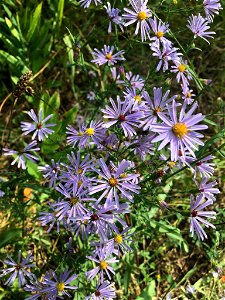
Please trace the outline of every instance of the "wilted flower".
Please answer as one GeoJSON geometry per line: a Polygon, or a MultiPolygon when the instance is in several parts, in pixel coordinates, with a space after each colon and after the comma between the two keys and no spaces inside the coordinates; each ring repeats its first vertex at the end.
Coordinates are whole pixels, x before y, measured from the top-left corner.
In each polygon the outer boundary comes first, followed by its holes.
{"type": "Polygon", "coordinates": [[[5,151],[4,155],[8,156],[9,155],[16,155],[16,157],[12,163],[10,164],[13,165],[18,161],[18,168],[26,169],[26,159],[30,160],[30,161],[34,162],[39,159],[31,153],[34,151],[37,151],[41,149],[38,147],[36,147],[37,143],[37,141],[34,141],[29,144],[20,152],[15,150],[11,150],[7,148],[3,148],[3,151],[5,151]]]}
{"type": "Polygon", "coordinates": [[[119,16],[120,10],[121,9],[115,8],[111,8],[111,5],[108,1],[107,3],[107,7],[105,4],[104,8],[105,8],[110,19],[109,25],[108,28],[108,33],[111,33],[112,31],[112,23],[114,23],[120,27],[121,31],[125,31],[123,29],[123,21],[121,16],[119,16]]]}
{"type": "Polygon", "coordinates": [[[207,19],[210,21],[208,22],[212,22],[214,17],[214,14],[219,14],[219,10],[222,9],[223,9],[220,3],[220,0],[204,0],[203,3],[207,19]]]}
{"type": "Polygon", "coordinates": [[[208,206],[214,203],[213,202],[212,200],[208,200],[204,202],[202,198],[197,196],[196,200],[195,202],[194,197],[192,194],[190,198],[191,209],[190,222],[191,220],[190,231],[193,237],[195,231],[199,239],[203,240],[208,237],[207,236],[204,230],[201,226],[201,223],[207,227],[211,227],[215,229],[215,226],[204,219],[205,218],[211,218],[215,219],[216,212],[212,211],[204,211],[203,209],[208,206]]]}
{"type": "Polygon", "coordinates": [[[194,38],[200,37],[210,44],[207,38],[213,38],[212,34],[216,34],[217,33],[210,31],[206,31],[211,27],[209,26],[208,25],[208,20],[204,18],[199,14],[200,15],[196,16],[193,15],[190,17],[189,18],[187,27],[194,33],[194,38]]]}

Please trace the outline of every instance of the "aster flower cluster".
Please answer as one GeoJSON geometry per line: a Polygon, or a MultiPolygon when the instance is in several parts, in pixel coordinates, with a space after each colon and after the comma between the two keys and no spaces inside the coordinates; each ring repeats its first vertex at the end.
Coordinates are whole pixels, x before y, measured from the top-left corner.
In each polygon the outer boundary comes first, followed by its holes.
{"type": "MultiPolygon", "coordinates": [[[[197,193],[190,195],[190,232],[193,237],[195,233],[200,241],[208,238],[204,228],[216,228],[207,219],[216,219],[216,212],[206,209],[216,201],[216,195],[220,193],[216,182],[213,178],[214,172],[213,154],[200,158],[197,151],[204,145],[202,130],[207,130],[208,126],[203,124],[205,116],[197,111],[198,104],[190,84],[193,75],[183,54],[168,38],[172,36],[168,24],[157,18],[148,6],[148,0],[129,0],[130,7],[125,9],[121,16],[119,8],[113,8],[109,1],[105,6],[101,0],[80,0],[81,7],[88,8],[93,1],[95,5],[102,5],[109,17],[108,33],[112,33],[114,24],[123,32],[132,24],[136,25],[134,36],[141,32],[141,42],[148,41],[152,56],[158,58],[156,72],[162,71],[163,75],[168,71],[175,76],[179,90],[177,94],[170,91],[163,86],[149,88],[146,80],[138,74],[134,74],[123,66],[114,66],[119,62],[125,62],[124,49],[115,53],[116,46],[104,45],[101,51],[95,48],[92,54],[93,58],[91,62],[99,66],[106,65],[115,84],[121,88],[120,92],[102,100],[102,105],[98,110],[97,115],[90,120],[86,118],[84,123],[78,119],[72,124],[66,124],[66,134],[67,154],[58,159],[50,158],[49,162],[38,166],[38,170],[43,177],[43,184],[53,191],[53,199],[49,199],[44,210],[40,212],[38,220],[48,233],[56,229],[58,233],[64,229],[70,237],[67,243],[67,250],[72,254],[74,240],[79,236],[83,241],[90,240],[91,251],[86,257],[90,267],[85,274],[87,280],[96,286],[85,299],[101,300],[117,298],[114,283],[115,268],[123,255],[132,250],[133,230],[124,215],[131,212],[134,203],[141,198],[145,182],[151,180],[158,186],[163,183],[163,176],[183,168],[190,168],[197,193]],[[152,174],[145,175],[141,168],[152,164],[152,174]],[[154,163],[158,159],[162,167],[154,169],[154,163]],[[182,95],[178,96],[179,91],[182,95]]],[[[18,277],[18,285],[33,294],[28,299],[54,299],[68,297],[79,287],[71,284],[79,277],[67,269],[58,276],[55,271],[51,270],[44,274],[40,280],[29,270],[35,266],[29,262],[33,259],[30,254],[22,261],[20,251],[17,263],[10,257],[3,262],[10,267],[0,270],[0,277],[8,276],[6,284],[11,285],[18,277]]],[[[54,132],[51,128],[57,125],[49,122],[53,115],[44,116],[41,108],[37,116],[32,108],[27,114],[32,120],[31,122],[23,121],[21,127],[24,137],[32,133],[31,142],[20,151],[3,148],[5,156],[13,155],[12,165],[18,162],[18,168],[26,169],[27,160],[37,163],[36,151],[41,150],[41,143],[54,132]]],[[[194,34],[194,38],[200,37],[207,42],[215,33],[209,30],[214,14],[218,14],[221,6],[218,0],[204,0],[205,18],[200,15],[189,17],[187,26],[194,34]]],[[[88,94],[88,99],[94,103],[96,96],[88,94]]],[[[161,206],[168,208],[167,202],[160,202],[161,206]]]]}

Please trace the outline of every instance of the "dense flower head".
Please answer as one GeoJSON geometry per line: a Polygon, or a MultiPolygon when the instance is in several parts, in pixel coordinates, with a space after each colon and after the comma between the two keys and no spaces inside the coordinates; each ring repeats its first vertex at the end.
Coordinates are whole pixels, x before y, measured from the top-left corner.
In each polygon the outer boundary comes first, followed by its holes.
{"type": "Polygon", "coordinates": [[[114,46],[110,46],[104,45],[104,48],[99,51],[96,47],[92,53],[92,54],[94,57],[94,59],[90,61],[93,62],[99,65],[104,65],[102,64],[108,63],[109,66],[113,65],[118,62],[116,61],[122,61],[126,59],[122,56],[125,52],[122,50],[114,54],[113,55],[114,50],[114,46]]]}
{"type": "Polygon", "coordinates": [[[149,34],[150,30],[150,27],[147,21],[149,21],[148,20],[152,14],[150,10],[147,6],[147,4],[148,0],[129,0],[130,3],[133,9],[133,10],[126,8],[124,8],[125,13],[122,15],[125,21],[124,26],[128,26],[136,22],[137,22],[135,33],[136,36],[139,32],[139,28],[141,31],[141,36],[142,42],[148,38],[146,37],[150,38],[149,34]]]}
{"type": "Polygon", "coordinates": [[[46,136],[46,138],[55,131],[52,131],[54,130],[47,128],[50,127],[57,125],[55,124],[46,124],[47,121],[51,118],[52,118],[53,114],[49,115],[45,118],[43,120],[43,113],[41,108],[39,111],[38,117],[35,113],[33,109],[26,113],[30,116],[34,123],[25,122],[21,122],[21,127],[23,132],[24,130],[24,135],[26,135],[34,131],[32,138],[33,141],[37,135],[37,137],[39,141],[43,141],[46,136]]]}
{"type": "Polygon", "coordinates": [[[194,38],[200,37],[209,43],[210,42],[206,39],[214,37],[212,35],[217,33],[210,31],[206,31],[211,27],[209,26],[208,25],[208,20],[204,18],[199,14],[196,16],[192,15],[188,20],[188,24],[187,26],[194,34],[194,38]]]}
{"type": "Polygon", "coordinates": [[[189,70],[188,71],[188,66],[187,61],[183,61],[183,60],[179,58],[179,59],[174,61],[174,65],[171,68],[171,72],[177,73],[176,78],[178,83],[180,83],[181,82],[183,86],[189,86],[189,82],[192,78],[192,77],[189,70]]]}
{"type": "Polygon", "coordinates": [[[197,150],[198,149],[196,145],[205,145],[200,139],[203,135],[195,131],[207,129],[208,127],[207,125],[197,124],[203,120],[204,116],[200,113],[193,115],[193,113],[197,107],[196,103],[193,104],[189,111],[185,112],[186,108],[186,104],[184,103],[181,108],[180,113],[178,118],[177,115],[177,105],[174,99],[173,102],[172,107],[168,107],[169,119],[166,115],[162,114],[158,117],[165,123],[152,125],[151,131],[160,134],[151,141],[154,142],[162,141],[157,149],[159,150],[165,147],[170,142],[171,160],[173,161],[177,161],[179,156],[179,151],[185,154],[185,147],[194,158],[195,156],[193,149],[197,150]]]}

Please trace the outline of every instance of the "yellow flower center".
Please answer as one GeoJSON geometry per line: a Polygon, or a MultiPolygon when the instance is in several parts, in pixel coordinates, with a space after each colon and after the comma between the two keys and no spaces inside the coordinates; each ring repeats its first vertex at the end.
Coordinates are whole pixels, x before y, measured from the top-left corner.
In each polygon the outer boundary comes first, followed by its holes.
{"type": "Polygon", "coordinates": [[[109,186],[115,187],[117,185],[118,181],[114,178],[110,178],[108,181],[108,183],[111,185],[109,186]]]}
{"type": "Polygon", "coordinates": [[[95,132],[93,128],[89,127],[91,128],[87,128],[85,132],[88,136],[90,136],[94,135],[95,132]]]}
{"type": "Polygon", "coordinates": [[[171,162],[168,162],[169,167],[171,168],[175,167],[176,163],[173,161],[169,161],[171,162]]]}
{"type": "Polygon", "coordinates": [[[185,136],[188,130],[186,124],[184,123],[176,123],[172,128],[173,133],[179,138],[181,138],[185,136]]]}
{"type": "Polygon", "coordinates": [[[157,37],[160,38],[164,36],[164,32],[160,31],[159,30],[156,34],[157,37]]]}
{"type": "Polygon", "coordinates": [[[83,183],[82,180],[79,180],[78,182],[78,186],[79,188],[82,184],[83,183]]]}
{"type": "Polygon", "coordinates": [[[106,261],[102,260],[100,263],[100,268],[103,270],[107,269],[108,263],[106,261]]]}
{"type": "Polygon", "coordinates": [[[191,92],[188,92],[186,96],[187,98],[191,98],[192,94],[191,96],[191,92]]]}
{"type": "Polygon", "coordinates": [[[135,98],[134,99],[139,103],[142,101],[140,96],[138,95],[137,95],[133,97],[135,98]]]}
{"type": "Polygon", "coordinates": [[[73,206],[75,204],[79,201],[78,197],[73,197],[71,199],[70,197],[70,202],[73,206]]]}
{"type": "Polygon", "coordinates": [[[122,236],[118,234],[119,235],[116,235],[114,239],[117,244],[121,244],[123,241],[123,240],[122,236]]]}
{"type": "Polygon", "coordinates": [[[109,53],[108,52],[105,56],[106,59],[111,60],[112,60],[112,55],[109,53]]]}
{"type": "Polygon", "coordinates": [[[142,11],[138,13],[137,18],[141,21],[145,20],[147,17],[147,16],[146,12],[142,11]]]}
{"type": "Polygon", "coordinates": [[[155,107],[154,111],[153,112],[156,116],[160,111],[161,113],[161,108],[159,107],[155,107]]]}
{"type": "Polygon", "coordinates": [[[182,73],[186,70],[186,66],[182,64],[181,63],[178,67],[179,72],[183,72],[182,73]]]}
{"type": "Polygon", "coordinates": [[[79,175],[83,173],[83,169],[79,167],[78,169],[78,173],[79,175]]]}
{"type": "Polygon", "coordinates": [[[57,290],[60,292],[64,291],[65,284],[62,282],[61,282],[57,284],[57,290]]]}
{"type": "Polygon", "coordinates": [[[83,132],[79,131],[78,134],[78,136],[83,136],[83,132]]]}
{"type": "Polygon", "coordinates": [[[127,174],[125,173],[123,173],[119,176],[122,178],[126,178],[127,176],[127,174]]]}

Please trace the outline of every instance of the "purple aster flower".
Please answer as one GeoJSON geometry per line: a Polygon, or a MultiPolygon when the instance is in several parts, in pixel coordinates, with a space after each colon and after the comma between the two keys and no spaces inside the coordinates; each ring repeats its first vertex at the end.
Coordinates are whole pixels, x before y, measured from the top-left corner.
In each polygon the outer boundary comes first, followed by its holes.
{"type": "Polygon", "coordinates": [[[121,253],[129,252],[134,250],[127,244],[127,242],[131,242],[132,240],[131,238],[132,234],[127,234],[127,233],[130,228],[131,227],[126,227],[121,233],[116,226],[113,226],[114,234],[114,236],[107,241],[105,245],[106,252],[109,254],[111,254],[113,253],[119,256],[120,256],[121,253]]]}
{"type": "Polygon", "coordinates": [[[202,179],[199,185],[198,184],[196,181],[196,185],[198,186],[200,193],[199,197],[203,199],[204,198],[214,201],[216,201],[214,194],[219,194],[220,192],[218,188],[216,188],[214,187],[218,184],[216,183],[218,182],[214,181],[207,183],[207,182],[209,178],[206,177],[202,179]]]}
{"type": "Polygon", "coordinates": [[[92,54],[94,57],[94,59],[90,61],[93,62],[99,65],[104,65],[102,64],[108,63],[109,67],[111,65],[114,65],[118,61],[125,60],[125,58],[121,56],[125,53],[123,50],[122,50],[114,54],[113,55],[114,47],[115,46],[108,46],[104,45],[104,48],[99,51],[96,47],[92,53],[92,54]]]}
{"type": "MultiPolygon", "coordinates": [[[[43,292],[43,290],[46,286],[43,283],[36,279],[36,281],[30,281],[28,285],[27,283],[26,286],[24,288],[25,291],[32,292],[33,295],[32,295],[25,299],[27,300],[35,300],[39,298],[44,299],[42,300],[46,299],[46,293],[43,292]]],[[[51,300],[50,297],[49,300],[51,300]]]]}
{"type": "MultiPolygon", "coordinates": [[[[118,147],[119,141],[119,140],[115,134],[111,134],[105,138],[102,143],[104,145],[108,148],[110,149],[114,149],[118,147]]],[[[103,146],[102,148],[104,148],[103,146]]]]}
{"type": "Polygon", "coordinates": [[[55,189],[58,191],[65,197],[65,199],[52,204],[52,208],[53,206],[55,211],[55,216],[57,217],[59,221],[63,219],[65,216],[67,219],[67,223],[69,223],[70,219],[75,218],[78,214],[78,216],[86,214],[88,211],[83,204],[85,202],[94,201],[97,199],[91,198],[86,196],[86,192],[87,191],[83,190],[83,186],[78,187],[70,193],[62,184],[58,184],[60,185],[55,189]]]}
{"type": "Polygon", "coordinates": [[[188,105],[192,104],[194,100],[193,97],[196,96],[193,92],[194,91],[190,89],[189,86],[185,85],[180,85],[182,86],[182,90],[183,96],[181,97],[185,100],[183,101],[186,101],[188,105]]]}
{"type": "Polygon", "coordinates": [[[177,74],[176,78],[178,83],[182,82],[183,85],[189,85],[189,80],[193,79],[190,73],[190,72],[187,67],[187,61],[183,61],[180,59],[173,61],[175,65],[171,67],[171,72],[176,73],[178,73],[177,74]]]}
{"type": "Polygon", "coordinates": [[[30,268],[36,266],[30,262],[33,258],[31,254],[28,254],[26,258],[24,258],[21,262],[21,250],[19,250],[18,255],[18,261],[16,262],[8,255],[7,254],[7,259],[2,261],[4,264],[9,265],[9,268],[4,269],[0,270],[0,278],[5,276],[9,274],[11,274],[10,276],[5,283],[5,285],[13,285],[14,282],[17,277],[18,279],[18,286],[20,287],[25,285],[26,281],[25,277],[32,279],[36,276],[29,271],[30,268]]]}
{"type": "Polygon", "coordinates": [[[209,178],[213,175],[214,171],[214,167],[215,165],[216,164],[207,162],[209,160],[213,160],[215,157],[211,155],[209,155],[196,162],[195,169],[195,178],[197,170],[202,178],[203,177],[209,178]]]}
{"type": "Polygon", "coordinates": [[[79,0],[79,2],[81,5],[82,6],[85,8],[88,8],[92,2],[93,1],[96,6],[100,3],[102,4],[102,1],[100,0],[79,0]]]}
{"type": "Polygon", "coordinates": [[[87,97],[87,99],[91,101],[95,100],[96,96],[96,95],[93,91],[89,91],[91,92],[88,92],[87,97]]]}
{"type": "Polygon", "coordinates": [[[60,232],[60,222],[58,218],[56,216],[56,212],[52,204],[49,203],[48,205],[50,209],[53,212],[41,212],[39,213],[40,217],[37,219],[41,222],[41,226],[43,226],[43,227],[49,224],[49,229],[48,227],[47,233],[49,233],[56,223],[57,228],[57,232],[60,232]]]}
{"type": "Polygon", "coordinates": [[[146,101],[146,105],[144,109],[143,108],[144,115],[144,119],[140,124],[141,128],[143,125],[143,130],[147,130],[150,129],[152,124],[157,123],[159,119],[162,114],[168,114],[167,112],[168,108],[168,104],[174,100],[177,96],[176,94],[168,99],[168,96],[170,92],[170,90],[166,91],[166,92],[163,96],[162,92],[162,88],[155,88],[154,86],[153,91],[153,95],[154,93],[153,100],[152,100],[147,92],[143,92],[143,96],[146,101]]]}
{"type": "Polygon", "coordinates": [[[39,171],[44,173],[43,176],[46,180],[47,181],[49,181],[49,186],[50,188],[55,187],[61,170],[59,162],[55,162],[54,159],[51,159],[51,165],[46,164],[45,166],[39,166],[38,169],[39,171]]]}
{"type": "Polygon", "coordinates": [[[128,80],[129,85],[131,85],[131,87],[141,90],[143,89],[145,82],[140,76],[141,75],[136,74],[135,76],[131,71],[127,73],[125,73],[125,78],[127,82],[128,80]]]}
{"type": "Polygon", "coordinates": [[[110,265],[112,263],[114,263],[120,261],[115,258],[110,258],[106,257],[108,256],[105,249],[103,248],[100,249],[98,249],[97,254],[95,257],[91,256],[87,256],[87,258],[95,262],[98,266],[91,270],[87,272],[86,273],[87,278],[90,280],[91,280],[97,276],[99,273],[99,282],[103,283],[104,281],[104,275],[106,274],[109,279],[110,280],[111,280],[111,276],[110,273],[115,274],[114,270],[113,269],[110,265]]]}
{"type": "Polygon", "coordinates": [[[67,137],[67,141],[68,145],[71,145],[72,143],[72,147],[75,147],[78,142],[79,146],[79,147],[84,148],[84,146],[80,143],[83,136],[85,132],[84,133],[84,129],[81,123],[82,122],[78,122],[78,131],[70,125],[69,125],[66,127],[67,131],[66,130],[67,137]]]}
{"type": "Polygon", "coordinates": [[[85,300],[90,300],[88,299],[97,300],[110,300],[114,298],[116,298],[115,287],[114,288],[114,283],[110,283],[107,279],[106,281],[103,281],[103,283],[97,286],[95,292],[92,294],[86,297],[85,300]]]}
{"type": "Polygon", "coordinates": [[[111,97],[110,99],[111,107],[107,105],[102,111],[104,113],[103,118],[105,118],[109,119],[109,121],[104,123],[103,127],[108,128],[115,124],[119,125],[123,130],[124,132],[125,137],[131,137],[136,134],[136,130],[132,127],[138,127],[139,125],[140,120],[143,116],[142,112],[137,111],[132,113],[133,103],[129,101],[130,100],[126,98],[124,102],[121,101],[119,96],[117,96],[117,104],[111,97]]]}
{"type": "Polygon", "coordinates": [[[105,205],[102,207],[96,207],[98,206],[93,207],[94,210],[87,215],[88,219],[88,228],[87,228],[91,234],[98,234],[100,237],[101,241],[109,240],[108,239],[108,237],[112,230],[111,228],[114,221],[114,215],[115,205],[105,205]]]}
{"type": "Polygon", "coordinates": [[[192,194],[190,198],[191,202],[191,208],[190,223],[191,221],[190,227],[190,231],[193,237],[195,231],[199,239],[203,240],[208,237],[207,236],[204,230],[201,226],[201,223],[205,225],[206,228],[211,227],[215,229],[215,226],[207,221],[207,220],[203,218],[211,218],[215,219],[216,212],[212,211],[204,211],[203,209],[212,204],[213,204],[213,200],[208,200],[204,202],[202,201],[203,199],[202,198],[197,196],[196,201],[195,200],[193,195],[192,194]]]}
{"type": "Polygon", "coordinates": [[[38,118],[36,115],[33,109],[26,113],[29,115],[34,122],[34,125],[33,123],[25,122],[21,122],[21,127],[23,132],[24,130],[24,135],[26,135],[34,131],[32,138],[33,141],[36,137],[36,135],[38,136],[38,140],[41,141],[43,141],[46,136],[47,139],[48,135],[49,135],[53,133],[54,131],[48,128],[49,127],[55,126],[57,124],[46,124],[46,120],[47,122],[51,117],[52,119],[53,114],[49,115],[45,118],[42,121],[43,114],[41,108],[39,111],[38,118]]]}
{"type": "Polygon", "coordinates": [[[84,124],[82,125],[81,130],[77,131],[71,126],[68,126],[67,129],[69,131],[65,132],[68,134],[67,140],[68,144],[72,144],[72,142],[74,147],[78,142],[79,147],[83,148],[88,146],[86,145],[96,144],[100,147],[101,143],[105,137],[105,131],[103,127],[102,128],[103,123],[99,121],[91,121],[89,127],[84,124]]]}
{"type": "Polygon", "coordinates": [[[161,48],[159,44],[160,43],[153,42],[155,43],[150,44],[150,47],[153,52],[153,56],[154,56],[158,57],[160,61],[159,62],[156,69],[158,72],[162,67],[163,72],[164,72],[169,69],[169,61],[171,61],[173,62],[179,59],[179,56],[182,56],[182,53],[177,52],[178,48],[172,47],[171,43],[165,41],[163,44],[162,49],[161,48]]]}
{"type": "Polygon", "coordinates": [[[79,175],[83,175],[87,172],[92,170],[95,164],[93,163],[93,159],[91,159],[89,154],[85,156],[83,160],[81,160],[81,156],[80,152],[77,152],[77,158],[73,151],[70,156],[68,153],[67,157],[71,165],[63,164],[62,165],[75,172],[75,174],[79,175]]]}
{"type": "Polygon", "coordinates": [[[116,8],[112,8],[110,3],[108,2],[106,3],[108,4],[103,7],[105,8],[110,20],[108,28],[108,33],[111,33],[112,31],[112,23],[114,23],[119,26],[122,32],[124,31],[123,28],[123,21],[121,16],[119,16],[120,10],[121,9],[116,8]]]}
{"type": "Polygon", "coordinates": [[[204,0],[203,3],[206,15],[207,18],[209,22],[213,22],[213,19],[215,14],[219,14],[219,10],[222,9],[223,9],[220,3],[220,0],[204,0]]]}
{"type": "Polygon", "coordinates": [[[123,26],[128,26],[136,22],[137,22],[135,33],[135,35],[137,35],[139,31],[140,28],[141,32],[141,36],[142,42],[146,40],[148,36],[148,38],[150,38],[149,34],[150,28],[147,21],[150,17],[152,15],[150,9],[148,9],[147,4],[148,0],[129,0],[130,3],[133,9],[133,10],[124,7],[124,11],[127,12],[122,15],[127,22],[123,26]]]}
{"type": "Polygon", "coordinates": [[[41,149],[38,147],[36,147],[37,143],[37,141],[34,141],[29,144],[20,152],[15,150],[11,150],[7,148],[3,148],[3,151],[5,151],[4,155],[8,156],[9,155],[16,155],[14,161],[10,164],[13,165],[18,161],[18,168],[26,169],[26,159],[32,161],[34,164],[38,158],[32,154],[30,154],[34,151],[37,151],[41,149]]]}
{"type": "Polygon", "coordinates": [[[145,105],[145,101],[143,101],[143,93],[140,93],[140,91],[134,88],[128,88],[128,87],[123,91],[124,97],[124,98],[129,100],[129,101],[133,103],[132,111],[142,111],[144,109],[145,105]]]}
{"type": "Polygon", "coordinates": [[[154,142],[162,141],[158,148],[160,150],[170,143],[171,159],[173,161],[177,161],[179,154],[180,149],[184,155],[185,151],[185,146],[191,155],[195,158],[195,155],[192,149],[198,149],[195,144],[201,145],[205,145],[199,138],[203,138],[203,135],[195,131],[202,130],[208,129],[208,125],[196,124],[203,120],[204,116],[200,113],[193,115],[193,113],[197,107],[196,103],[193,104],[189,111],[185,112],[186,108],[185,102],[181,108],[179,118],[177,118],[177,105],[174,99],[173,101],[172,108],[168,107],[168,110],[170,118],[163,114],[160,114],[160,119],[163,120],[164,124],[158,124],[152,125],[151,131],[155,132],[160,134],[151,141],[154,142]]]}
{"type": "Polygon", "coordinates": [[[166,24],[164,25],[161,20],[157,20],[155,16],[153,19],[151,17],[149,21],[152,29],[155,35],[155,36],[149,39],[152,41],[154,41],[158,43],[160,42],[163,43],[167,43],[172,45],[172,44],[169,40],[164,37],[166,36],[164,36],[168,29],[169,25],[170,24],[166,24]]]}
{"type": "Polygon", "coordinates": [[[111,204],[114,200],[117,208],[119,208],[119,197],[118,192],[120,192],[124,198],[128,199],[129,201],[133,202],[133,197],[131,193],[138,194],[138,190],[141,188],[136,184],[132,181],[140,176],[137,174],[126,174],[125,171],[130,165],[129,161],[124,160],[119,164],[115,171],[110,171],[103,159],[99,159],[99,164],[101,168],[101,171],[96,169],[95,171],[99,174],[102,179],[96,179],[95,181],[98,185],[90,187],[90,195],[100,192],[102,192],[101,196],[98,199],[96,203],[97,204],[106,196],[106,202],[111,204]]]}
{"type": "Polygon", "coordinates": [[[139,135],[137,139],[133,140],[131,143],[127,143],[126,146],[133,146],[130,148],[132,148],[135,155],[139,155],[142,161],[143,161],[146,159],[146,155],[148,154],[153,155],[155,150],[152,140],[155,136],[155,135],[150,134],[152,135],[139,135]]]}
{"type": "Polygon", "coordinates": [[[43,284],[46,286],[43,290],[43,292],[47,294],[46,295],[47,299],[55,300],[59,297],[64,296],[71,297],[67,290],[74,290],[78,288],[77,286],[72,286],[70,285],[77,277],[76,273],[71,276],[70,275],[71,271],[67,270],[64,271],[64,272],[59,275],[59,279],[58,280],[57,276],[54,271],[51,271],[50,275],[46,276],[44,276],[43,284]]]}
{"type": "Polygon", "coordinates": [[[211,27],[209,26],[208,25],[208,20],[204,18],[199,14],[200,15],[196,16],[193,15],[190,17],[189,18],[187,27],[194,33],[194,38],[200,37],[210,44],[207,38],[213,38],[212,34],[216,34],[217,33],[210,31],[206,31],[211,27]]]}

